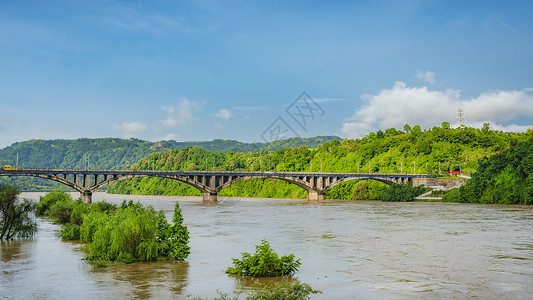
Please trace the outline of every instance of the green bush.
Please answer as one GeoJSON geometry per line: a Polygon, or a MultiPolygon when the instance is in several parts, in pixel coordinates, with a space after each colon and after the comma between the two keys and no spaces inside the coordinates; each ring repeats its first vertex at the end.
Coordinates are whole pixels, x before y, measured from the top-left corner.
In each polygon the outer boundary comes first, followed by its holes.
{"type": "Polygon", "coordinates": [[[93,241],[93,237],[95,232],[100,228],[104,227],[109,220],[109,215],[105,213],[98,210],[92,210],[88,213],[83,215],[83,221],[80,227],[80,237],[81,241],[89,243],[93,241]]]}
{"type": "Polygon", "coordinates": [[[70,198],[62,200],[56,202],[52,204],[47,212],[47,216],[57,223],[62,224],[70,223],[71,215],[73,210],[75,206],[75,202],[70,198]]]}
{"type": "MultiPolygon", "coordinates": [[[[296,283],[292,284],[286,283],[278,283],[271,287],[267,286],[262,290],[256,291],[246,296],[245,300],[303,300],[310,299],[310,294],[314,294],[323,293],[319,290],[315,290],[305,283],[296,283]]],[[[233,296],[228,293],[224,293],[217,290],[218,296],[213,300],[239,300],[239,296],[244,292],[242,291],[233,292],[233,296]]],[[[197,300],[202,300],[203,298],[195,296],[190,299],[197,300]]]]}
{"type": "Polygon", "coordinates": [[[419,196],[427,190],[423,187],[414,187],[410,185],[406,184],[392,184],[380,194],[379,200],[384,201],[395,201],[402,202],[413,201],[415,197],[419,196]]]}
{"type": "Polygon", "coordinates": [[[312,289],[311,286],[305,283],[296,283],[292,284],[284,283],[279,283],[281,284],[276,284],[272,287],[267,287],[262,291],[258,291],[253,293],[246,298],[249,300],[277,300],[281,299],[290,300],[301,300],[310,299],[310,294],[316,294],[321,293],[321,291],[312,289]]]}
{"type": "Polygon", "coordinates": [[[173,221],[173,226],[169,225],[162,210],[161,212],[160,210],[156,218],[157,240],[160,245],[160,256],[167,256],[172,259],[182,260],[188,257],[190,253],[190,247],[188,246],[189,234],[187,227],[183,225],[183,219],[178,201],[176,202],[174,210],[173,221]]]}
{"type": "Polygon", "coordinates": [[[260,245],[255,245],[256,251],[254,255],[242,251],[242,260],[232,258],[234,267],[228,267],[225,273],[244,276],[269,277],[290,275],[298,271],[298,269],[301,264],[300,259],[295,260],[294,253],[287,256],[278,257],[278,254],[273,251],[267,241],[263,239],[260,245]]]}
{"type": "Polygon", "coordinates": [[[168,224],[162,211],[156,213],[152,206],[145,207],[139,203],[130,202],[125,202],[110,216],[102,212],[92,211],[84,216],[84,220],[80,230],[82,241],[93,241],[89,247],[90,253],[89,259],[100,261],[116,261],[120,262],[151,261],[164,257],[175,259],[185,259],[191,251],[188,245],[188,229],[182,224],[183,220],[178,202],[176,203],[174,213],[174,222],[172,226],[168,224]]]}
{"type": "Polygon", "coordinates": [[[62,226],[60,234],[61,237],[66,240],[79,240],[80,238],[80,226],[76,224],[67,223],[62,226]]]}
{"type": "Polygon", "coordinates": [[[81,202],[81,200],[77,200],[73,209],[72,210],[70,217],[70,223],[75,224],[79,226],[83,223],[83,215],[87,213],[92,209],[91,205],[84,203],[81,202]]]}
{"type": "Polygon", "coordinates": [[[52,206],[57,202],[68,201],[68,200],[72,201],[72,200],[71,196],[61,189],[57,189],[57,190],[40,197],[40,200],[36,207],[36,212],[34,213],[38,216],[49,216],[49,211],[52,206]]]}

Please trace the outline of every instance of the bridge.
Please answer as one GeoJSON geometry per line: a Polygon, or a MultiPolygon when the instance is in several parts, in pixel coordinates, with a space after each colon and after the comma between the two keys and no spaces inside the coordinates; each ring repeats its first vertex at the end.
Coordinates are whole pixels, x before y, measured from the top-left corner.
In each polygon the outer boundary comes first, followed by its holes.
{"type": "Polygon", "coordinates": [[[379,181],[389,185],[393,183],[419,185],[417,181],[437,177],[433,175],[423,174],[393,173],[334,173],[312,172],[270,172],[236,171],[190,171],[176,170],[172,171],[162,170],[108,170],[54,169],[25,169],[5,170],[0,170],[0,176],[28,176],[47,179],[59,182],[73,188],[81,193],[81,198],[84,203],[92,203],[92,193],[106,185],[122,180],[139,177],[156,177],[174,179],[190,185],[201,191],[205,202],[216,201],[218,193],[223,189],[235,183],[245,180],[256,178],[270,178],[282,180],[296,185],[307,191],[309,201],[323,201],[325,192],[335,186],[350,180],[359,179],[370,179],[379,181]]]}

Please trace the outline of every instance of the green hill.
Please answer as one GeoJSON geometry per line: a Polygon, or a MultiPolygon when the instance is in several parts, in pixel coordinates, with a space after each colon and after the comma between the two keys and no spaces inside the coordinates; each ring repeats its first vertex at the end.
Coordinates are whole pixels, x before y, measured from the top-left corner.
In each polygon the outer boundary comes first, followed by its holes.
{"type": "Polygon", "coordinates": [[[500,153],[494,155],[481,161],[477,170],[466,184],[457,190],[451,191],[445,196],[445,200],[457,202],[484,203],[519,204],[533,204],[533,138],[529,140],[519,143],[500,153]]]}
{"type": "MultiPolygon", "coordinates": [[[[532,129],[525,133],[507,133],[490,130],[487,124],[483,129],[465,128],[452,130],[446,122],[440,127],[435,127],[430,130],[422,131],[418,125],[410,128],[407,124],[403,132],[392,128],[372,133],[360,139],[333,140],[313,149],[304,146],[267,151],[248,153],[230,151],[226,153],[212,152],[197,148],[190,148],[154,153],[131,167],[137,169],[151,168],[167,170],[173,169],[190,170],[248,170],[348,172],[385,172],[428,173],[445,175],[456,170],[468,175],[475,172],[481,159],[501,152],[516,144],[527,140],[533,137],[532,129]]],[[[240,196],[305,198],[305,192],[299,188],[282,181],[269,179],[257,179],[240,182],[221,191],[221,196],[240,196]]],[[[139,194],[182,195],[199,195],[198,191],[188,185],[175,181],[156,178],[139,178],[117,183],[107,190],[112,193],[139,194]]],[[[364,195],[368,198],[375,198],[383,187],[373,181],[363,184],[349,182],[333,189],[325,196],[338,199],[350,199],[357,195],[364,195]]]]}

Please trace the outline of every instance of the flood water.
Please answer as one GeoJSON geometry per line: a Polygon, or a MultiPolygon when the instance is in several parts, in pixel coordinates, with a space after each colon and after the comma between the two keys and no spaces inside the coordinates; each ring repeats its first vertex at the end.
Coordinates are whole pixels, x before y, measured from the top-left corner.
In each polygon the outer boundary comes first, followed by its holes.
{"type": "MultiPolygon", "coordinates": [[[[137,200],[165,211],[170,221],[175,201],[179,201],[190,236],[191,256],[184,262],[139,263],[102,268],[94,268],[83,260],[85,254],[80,243],[64,242],[57,236],[60,227],[38,218],[39,232],[33,239],[0,243],[0,299],[129,299],[133,298],[184,299],[191,295],[211,298],[217,296],[217,289],[226,292],[241,289],[250,289],[254,281],[226,275],[224,271],[231,263],[231,258],[240,258],[240,252],[255,252],[255,247],[264,237],[280,255],[293,253],[303,262],[299,271],[292,279],[307,283],[323,292],[312,299],[529,299],[533,293],[533,207],[436,203],[386,203],[370,201],[337,201],[317,203],[295,200],[275,200],[240,198],[223,198],[215,205],[204,205],[200,198],[111,195],[97,193],[92,200],[119,203],[123,200],[137,200]]],[[[38,201],[39,193],[23,193],[22,197],[38,201]]],[[[275,278],[261,280],[266,284],[288,279],[275,278]]]]}

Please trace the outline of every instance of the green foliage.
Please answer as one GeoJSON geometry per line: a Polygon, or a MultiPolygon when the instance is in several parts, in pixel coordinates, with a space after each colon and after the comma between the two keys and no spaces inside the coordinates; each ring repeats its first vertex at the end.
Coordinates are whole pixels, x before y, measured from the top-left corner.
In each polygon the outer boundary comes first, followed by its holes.
{"type": "Polygon", "coordinates": [[[479,167],[470,180],[457,191],[450,191],[445,195],[444,199],[448,201],[452,201],[478,203],[522,204],[533,204],[533,138],[523,142],[519,142],[503,152],[484,159],[479,163],[479,167]]]}
{"type": "MultiPolygon", "coordinates": [[[[310,295],[322,293],[320,290],[313,289],[309,284],[296,282],[298,283],[277,283],[272,286],[264,286],[263,289],[255,291],[247,295],[242,299],[251,300],[303,300],[310,299],[310,295]]],[[[218,290],[217,291],[218,296],[212,299],[215,300],[239,300],[242,293],[243,295],[243,289],[233,292],[233,294],[222,292],[218,290]]],[[[195,300],[199,300],[208,299],[203,297],[189,295],[188,298],[195,300]]]]}
{"type": "Polygon", "coordinates": [[[277,299],[294,300],[299,300],[310,299],[310,294],[318,294],[322,291],[311,288],[311,286],[305,283],[296,283],[292,284],[286,283],[275,284],[273,287],[268,286],[262,291],[258,291],[253,293],[246,298],[252,300],[273,300],[277,299]]]}
{"type": "Polygon", "coordinates": [[[0,240],[9,240],[18,237],[31,237],[37,230],[37,223],[29,216],[36,206],[25,198],[21,204],[18,199],[19,191],[9,185],[0,185],[0,240]]]}
{"type": "MultiPolygon", "coordinates": [[[[421,173],[440,174],[444,175],[460,168],[463,174],[470,175],[478,168],[478,163],[484,156],[488,156],[501,152],[514,143],[523,141],[533,134],[505,133],[492,130],[486,127],[482,130],[473,128],[453,129],[444,121],[441,126],[428,130],[422,130],[419,125],[412,126],[406,125],[403,132],[392,128],[376,133],[371,133],[360,139],[352,139],[325,141],[322,145],[311,148],[300,146],[293,148],[283,148],[273,151],[239,152],[235,149],[227,152],[211,152],[195,147],[184,148],[152,154],[131,167],[137,169],[186,170],[219,170],[242,171],[354,172],[421,173]]],[[[277,198],[306,198],[306,191],[292,184],[272,178],[268,179],[253,179],[240,182],[220,191],[219,196],[231,196],[277,198]]],[[[173,195],[202,195],[198,190],[184,183],[169,179],[151,178],[137,178],[118,182],[107,189],[111,193],[173,195]]],[[[367,185],[361,184],[356,187],[354,183],[349,182],[335,187],[326,193],[326,199],[378,199],[384,186],[374,181],[368,181],[367,185]]],[[[524,162],[520,170],[526,170],[532,165],[524,162]]]]}
{"type": "Polygon", "coordinates": [[[173,220],[173,225],[168,224],[162,210],[157,215],[156,219],[157,235],[157,241],[160,243],[161,247],[160,251],[162,256],[167,256],[172,259],[182,260],[188,257],[190,253],[190,247],[188,246],[189,236],[188,228],[183,225],[183,219],[180,206],[178,202],[176,202],[174,210],[173,220]]]}
{"type": "MultiPolygon", "coordinates": [[[[319,290],[312,289],[309,284],[296,282],[292,284],[288,283],[277,283],[272,286],[266,286],[261,290],[255,291],[247,295],[246,296],[245,300],[303,300],[310,299],[311,294],[323,293],[319,290]]],[[[242,290],[233,293],[233,295],[217,290],[218,296],[212,299],[215,300],[239,300],[240,296],[243,292],[242,290]]],[[[196,296],[190,296],[188,297],[194,300],[202,300],[203,298],[196,296]]]]}
{"type": "Polygon", "coordinates": [[[108,221],[103,226],[96,229],[93,236],[93,241],[89,248],[91,254],[89,259],[93,260],[116,261],[129,263],[136,261],[151,261],[157,259],[159,250],[159,245],[156,241],[156,225],[154,221],[156,214],[152,207],[145,208],[139,203],[135,204],[130,201],[128,205],[123,204],[108,221]]]}
{"type": "Polygon", "coordinates": [[[188,229],[184,226],[180,206],[176,202],[172,226],[168,224],[162,211],[156,213],[152,206],[145,207],[139,203],[130,202],[125,202],[110,216],[103,212],[93,211],[88,214],[84,215],[84,220],[80,230],[82,241],[92,241],[89,247],[90,253],[89,259],[97,261],[115,261],[128,263],[138,261],[152,261],[164,257],[172,259],[185,259],[190,254],[188,229]]]}
{"type": "Polygon", "coordinates": [[[399,185],[401,184],[392,184],[380,194],[379,200],[384,201],[389,201],[404,202],[413,201],[415,197],[419,196],[427,190],[423,187],[414,187],[410,185],[405,184],[399,185]]]}
{"type": "Polygon", "coordinates": [[[294,254],[286,255],[280,258],[277,253],[272,250],[268,241],[263,239],[260,245],[255,245],[256,251],[254,255],[246,252],[241,252],[242,258],[241,260],[233,258],[233,267],[228,267],[225,273],[243,276],[270,277],[277,276],[285,276],[290,275],[298,271],[298,269],[301,264],[300,259],[295,259],[294,254]]]}
{"type": "Polygon", "coordinates": [[[66,199],[54,202],[54,204],[50,206],[49,211],[48,209],[47,216],[55,222],[61,224],[65,224],[70,222],[72,213],[76,204],[70,197],[66,199]]]}
{"type": "Polygon", "coordinates": [[[63,239],[68,240],[79,240],[80,238],[80,226],[76,224],[68,223],[62,226],[60,233],[60,235],[63,239]]]}
{"type": "Polygon", "coordinates": [[[36,207],[36,212],[34,213],[38,216],[49,216],[51,207],[57,202],[62,202],[73,201],[70,195],[66,193],[63,189],[57,189],[52,192],[40,197],[40,200],[36,207]]]}
{"type": "MultiPolygon", "coordinates": [[[[83,221],[80,227],[80,237],[81,241],[88,243],[92,242],[94,234],[98,229],[104,227],[108,223],[110,216],[106,213],[101,211],[94,209],[83,215],[83,221]]],[[[91,206],[94,207],[94,204],[91,206]]]]}

